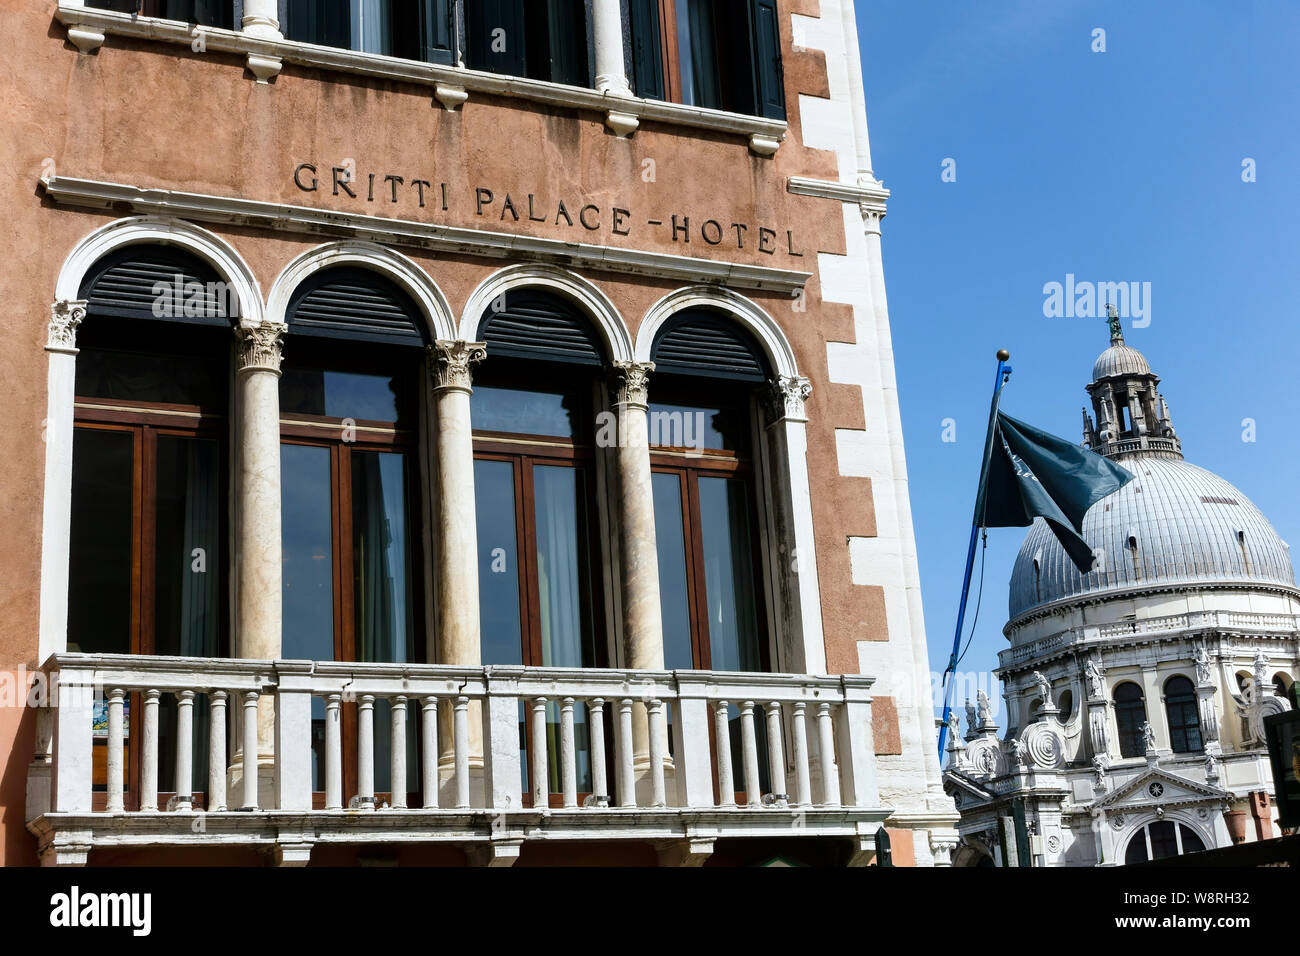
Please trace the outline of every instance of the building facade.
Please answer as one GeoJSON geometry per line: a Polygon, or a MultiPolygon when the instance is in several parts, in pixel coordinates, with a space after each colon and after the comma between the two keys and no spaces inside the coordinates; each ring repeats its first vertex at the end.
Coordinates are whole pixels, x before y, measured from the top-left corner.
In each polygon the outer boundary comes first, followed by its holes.
{"type": "Polygon", "coordinates": [[[1029,531],[1012,571],[1006,636],[1011,645],[999,655],[1009,726],[1000,734],[985,699],[965,703],[967,733],[960,735],[954,714],[944,782],[961,811],[959,865],[1009,865],[1062,866],[1123,865],[1279,835],[1263,718],[1296,707],[1295,671],[1300,661],[1300,599],[1287,546],[1256,507],[1227,481],[1186,461],[1158,380],[1141,352],[1125,344],[1118,319],[1111,316],[1111,344],[1097,359],[1088,389],[1093,415],[1084,410],[1084,445],[1133,471],[1136,478],[1089,509],[1082,532],[1098,558],[1093,570],[1081,575],[1041,518],[1029,531]],[[1015,821],[1023,813],[1029,845],[1015,841],[1015,821]]]}
{"type": "Polygon", "coordinates": [[[957,821],[931,745],[929,676],[881,262],[880,227],[888,194],[872,172],[853,3],[834,0],[419,0],[56,1],[6,11],[10,220],[2,277],[14,346],[1,361],[17,427],[0,470],[5,526],[0,644],[12,705],[0,709],[5,863],[753,863],[774,857],[812,863],[870,863],[879,827],[890,830],[895,863],[948,863],[957,821]]]}

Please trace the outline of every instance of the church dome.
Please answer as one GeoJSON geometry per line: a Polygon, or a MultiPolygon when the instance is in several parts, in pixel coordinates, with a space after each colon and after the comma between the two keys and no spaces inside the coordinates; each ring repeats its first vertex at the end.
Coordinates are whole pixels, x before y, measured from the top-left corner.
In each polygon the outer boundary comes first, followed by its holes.
{"type": "Polygon", "coordinates": [[[1081,532],[1091,548],[1104,551],[1096,569],[1081,575],[1042,518],[1031,527],[1016,559],[1010,583],[1009,614],[1012,621],[1032,609],[1072,599],[1083,601],[1119,592],[1155,588],[1227,585],[1296,588],[1288,547],[1261,512],[1227,480],[1182,459],[1142,455],[1117,462],[1137,477],[1093,506],[1085,516],[1081,532]]]}
{"type": "Polygon", "coordinates": [[[1093,367],[1093,381],[1097,382],[1110,377],[1128,375],[1150,375],[1151,371],[1149,364],[1140,351],[1124,344],[1122,340],[1117,344],[1113,344],[1099,355],[1093,367]]]}

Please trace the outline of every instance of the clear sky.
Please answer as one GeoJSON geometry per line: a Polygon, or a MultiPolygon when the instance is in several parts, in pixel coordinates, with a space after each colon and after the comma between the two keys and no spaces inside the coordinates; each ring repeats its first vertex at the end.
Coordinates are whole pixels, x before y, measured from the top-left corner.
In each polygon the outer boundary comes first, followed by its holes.
{"type": "MultiPolygon", "coordinates": [[[[1104,319],[1045,318],[1043,286],[1073,273],[1078,280],[1150,282],[1150,323],[1142,329],[1124,320],[1126,342],[1144,352],[1161,382],[1187,458],[1233,482],[1268,516],[1285,541],[1300,542],[1297,460],[1300,401],[1297,284],[1300,279],[1300,2],[1120,2],[857,0],[874,173],[892,192],[883,229],[884,260],[931,663],[940,672],[949,654],[998,347],[1010,349],[1014,373],[1003,399],[1004,411],[1077,442],[1092,362],[1109,343],[1104,319]],[[956,442],[943,442],[944,419],[955,420],[956,442]],[[1243,441],[1243,419],[1254,419],[1255,441],[1243,441]],[[1242,181],[1245,159],[1254,160],[1255,182],[1242,181]],[[1105,30],[1105,52],[1092,51],[1097,28],[1105,30]],[[946,159],[957,178],[942,180],[946,159]]],[[[983,609],[962,671],[988,673],[1006,644],[1007,583],[1023,530],[990,530],[983,609]]]]}

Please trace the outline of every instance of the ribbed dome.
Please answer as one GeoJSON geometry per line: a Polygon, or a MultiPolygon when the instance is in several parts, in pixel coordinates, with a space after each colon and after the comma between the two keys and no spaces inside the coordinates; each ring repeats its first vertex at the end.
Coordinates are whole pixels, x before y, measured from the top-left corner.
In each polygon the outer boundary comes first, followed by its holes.
{"type": "Polygon", "coordinates": [[[1287,547],[1260,511],[1229,482],[1200,467],[1177,459],[1144,457],[1118,462],[1138,477],[1094,505],[1084,517],[1083,536],[1092,548],[1104,548],[1104,567],[1081,575],[1041,518],[1030,529],[1016,559],[1010,583],[1009,613],[1012,620],[1035,607],[1070,598],[1089,599],[1105,593],[1151,586],[1198,586],[1223,583],[1280,585],[1295,588],[1295,578],[1287,547]]]}
{"type": "Polygon", "coordinates": [[[1150,366],[1142,353],[1120,342],[1110,346],[1098,356],[1093,368],[1093,381],[1099,381],[1104,378],[1123,375],[1147,375],[1151,373],[1150,366]]]}

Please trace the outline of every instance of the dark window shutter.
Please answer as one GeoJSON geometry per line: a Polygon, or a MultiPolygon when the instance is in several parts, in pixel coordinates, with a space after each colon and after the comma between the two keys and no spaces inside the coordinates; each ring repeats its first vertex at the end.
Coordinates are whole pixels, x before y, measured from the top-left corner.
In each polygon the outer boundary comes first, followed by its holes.
{"type": "Polygon", "coordinates": [[[751,17],[757,98],[757,112],[763,116],[776,119],[786,119],[786,114],[781,52],[779,22],[776,0],[751,0],[751,17]]]}
{"type": "Polygon", "coordinates": [[[290,333],[304,335],[419,347],[426,343],[422,318],[417,307],[407,294],[390,281],[366,269],[350,267],[338,267],[315,274],[296,289],[290,301],[286,316],[290,333]]]}
{"type": "Polygon", "coordinates": [[[168,19],[179,20],[200,25],[224,28],[233,28],[232,0],[165,0],[161,15],[168,19]]]}
{"type": "Polygon", "coordinates": [[[286,37],[292,40],[348,49],[351,45],[349,9],[347,0],[289,0],[286,13],[286,23],[281,25],[286,37]]]}
{"type": "Polygon", "coordinates": [[[565,298],[542,290],[520,289],[505,293],[504,308],[498,311],[489,310],[480,326],[479,338],[487,343],[487,357],[507,357],[585,365],[604,365],[603,348],[589,320],[565,298]]]}
{"type": "Polygon", "coordinates": [[[767,360],[761,348],[751,335],[734,320],[718,313],[702,309],[687,309],[674,315],[657,334],[651,351],[657,375],[662,373],[712,377],[763,383],[771,377],[767,360]]]}
{"type": "Polygon", "coordinates": [[[88,315],[93,316],[171,321],[229,327],[239,308],[228,288],[213,268],[188,252],[163,245],[132,245],[105,256],[83,278],[79,295],[88,302],[88,315]],[[193,287],[195,283],[202,285],[202,293],[193,287]]]}
{"type": "Polygon", "coordinates": [[[642,98],[661,99],[665,97],[662,55],[662,39],[660,33],[660,0],[628,0],[631,26],[633,81],[634,92],[642,98]]]}
{"type": "Polygon", "coordinates": [[[420,33],[422,45],[421,57],[423,61],[451,65],[454,61],[454,39],[453,0],[424,0],[420,5],[420,33]]]}
{"type": "Polygon", "coordinates": [[[524,0],[474,0],[465,6],[467,59],[469,68],[502,74],[520,76],[525,75],[526,51],[524,21],[524,0]],[[493,51],[493,31],[503,30],[505,50],[493,51]]]}
{"type": "Polygon", "coordinates": [[[586,24],[586,8],[583,0],[532,0],[526,3],[525,25],[530,39],[526,58],[528,75],[532,78],[573,85],[586,85],[589,77],[586,62],[587,35],[586,24]]]}

